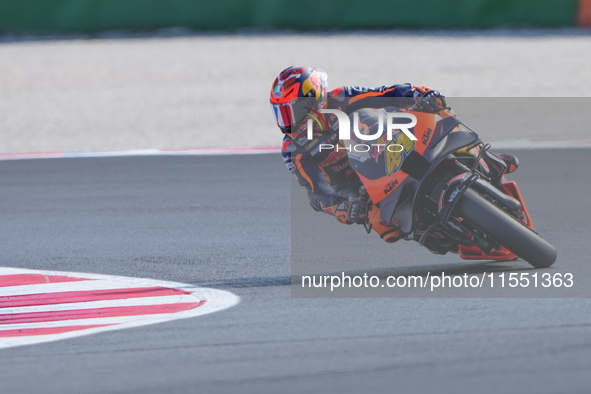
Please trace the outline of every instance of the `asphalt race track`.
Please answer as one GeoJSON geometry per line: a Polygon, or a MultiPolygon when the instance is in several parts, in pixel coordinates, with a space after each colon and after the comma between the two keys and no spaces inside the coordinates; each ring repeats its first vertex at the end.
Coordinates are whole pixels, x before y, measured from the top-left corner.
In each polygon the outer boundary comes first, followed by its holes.
{"type": "MultiPolygon", "coordinates": [[[[591,387],[591,319],[586,280],[589,276],[589,196],[591,186],[590,157],[588,149],[517,151],[522,165],[512,178],[519,183],[538,231],[555,245],[560,253],[555,266],[542,272],[574,272],[577,298],[380,298],[292,298],[290,288],[290,177],[277,154],[232,156],[146,157],[20,160],[0,162],[0,218],[1,266],[131,276],[196,284],[232,291],[243,301],[231,309],[209,315],[42,344],[0,349],[0,393],[119,393],[212,392],[220,393],[385,392],[494,393],[588,393],[591,387]]],[[[396,253],[395,260],[387,254],[367,265],[403,269],[434,270],[466,264],[456,256],[434,256],[410,242],[382,249],[396,253]]],[[[518,262],[495,264],[508,272],[522,272],[528,265],[518,262]]],[[[350,233],[357,229],[340,225],[330,217],[314,214],[337,230],[350,233]]],[[[471,272],[480,273],[496,265],[479,261],[470,265],[471,272]]],[[[300,200],[305,208],[305,193],[298,189],[300,200]]],[[[360,260],[355,267],[362,272],[366,267],[360,260]]],[[[367,237],[359,227],[359,237],[367,237]]]]}

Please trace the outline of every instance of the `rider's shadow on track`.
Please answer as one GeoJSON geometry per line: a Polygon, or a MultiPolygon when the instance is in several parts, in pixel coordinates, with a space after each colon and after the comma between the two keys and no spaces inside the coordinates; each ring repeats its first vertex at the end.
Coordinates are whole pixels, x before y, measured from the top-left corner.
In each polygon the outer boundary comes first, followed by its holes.
{"type": "MultiPolygon", "coordinates": [[[[365,270],[359,270],[345,271],[344,274],[351,276],[362,276],[366,274],[369,276],[376,276],[384,280],[390,276],[416,276],[427,277],[427,275],[440,275],[444,273],[449,276],[462,275],[466,274],[471,275],[476,275],[485,273],[508,272],[506,271],[516,272],[533,270],[534,269],[525,262],[521,260],[507,262],[485,261],[477,261],[465,263],[412,266],[398,267],[376,268],[365,270]]],[[[289,286],[302,283],[302,275],[283,276],[251,277],[232,279],[222,279],[218,281],[206,283],[196,283],[200,286],[219,288],[251,288],[285,286],[289,286]]],[[[327,272],[315,274],[317,276],[340,276],[344,272],[327,272]]]]}

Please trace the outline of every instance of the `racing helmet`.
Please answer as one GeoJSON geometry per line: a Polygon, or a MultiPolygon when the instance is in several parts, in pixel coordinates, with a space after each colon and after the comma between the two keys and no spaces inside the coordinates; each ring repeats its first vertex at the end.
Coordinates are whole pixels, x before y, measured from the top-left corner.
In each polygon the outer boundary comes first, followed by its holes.
{"type": "Polygon", "coordinates": [[[278,74],[273,83],[270,95],[270,101],[274,116],[277,124],[283,133],[291,133],[293,127],[301,125],[309,118],[311,113],[317,112],[326,107],[327,85],[327,75],[323,70],[309,67],[299,66],[290,66],[278,74]]]}

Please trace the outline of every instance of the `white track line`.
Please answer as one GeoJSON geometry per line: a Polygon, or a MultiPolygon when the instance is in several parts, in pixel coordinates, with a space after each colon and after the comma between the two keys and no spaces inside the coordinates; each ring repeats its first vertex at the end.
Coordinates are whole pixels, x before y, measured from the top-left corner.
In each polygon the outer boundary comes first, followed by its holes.
{"type": "Polygon", "coordinates": [[[144,150],[111,151],[95,152],[43,152],[21,153],[0,153],[0,160],[46,159],[57,158],[77,158],[100,157],[125,157],[148,156],[200,156],[223,155],[245,155],[275,153],[280,153],[280,147],[262,147],[260,148],[209,148],[193,149],[171,150],[150,149],[144,150]]]}
{"type": "Polygon", "coordinates": [[[584,148],[591,148],[591,138],[578,138],[574,139],[553,139],[549,140],[531,139],[516,139],[492,142],[491,143],[493,149],[561,149],[584,148]]]}
{"type": "MultiPolygon", "coordinates": [[[[116,157],[164,156],[201,156],[224,155],[245,155],[275,153],[280,153],[280,147],[254,147],[252,148],[206,148],[171,150],[152,149],[140,150],[112,151],[94,152],[43,152],[21,153],[0,153],[0,160],[50,159],[61,158],[116,157]]],[[[493,149],[554,149],[577,148],[591,148],[591,138],[574,138],[572,139],[543,140],[539,139],[517,139],[497,141],[491,142],[493,149]]]]}
{"type": "MultiPolygon", "coordinates": [[[[121,281],[89,280],[89,281],[54,283],[49,283],[29,285],[0,287],[0,297],[16,295],[25,295],[43,293],[56,293],[61,292],[103,290],[131,288],[153,287],[148,282],[144,282],[140,280],[132,282],[121,281]]],[[[0,275],[4,275],[2,273],[0,269],[0,275]]],[[[190,289],[186,289],[185,290],[190,291],[190,289]]]]}
{"type": "Polygon", "coordinates": [[[163,319],[163,321],[167,321],[167,314],[152,314],[154,315],[136,316],[122,316],[116,317],[94,318],[70,320],[63,320],[43,322],[25,323],[20,323],[0,325],[0,331],[29,329],[36,328],[46,328],[76,326],[101,325],[131,323],[133,322],[146,320],[151,321],[155,319],[163,319]]]}

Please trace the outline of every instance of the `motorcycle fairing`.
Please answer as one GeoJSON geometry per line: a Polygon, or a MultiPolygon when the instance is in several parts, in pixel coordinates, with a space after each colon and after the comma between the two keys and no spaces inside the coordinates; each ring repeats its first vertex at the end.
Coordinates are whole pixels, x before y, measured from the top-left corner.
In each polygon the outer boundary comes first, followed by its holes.
{"type": "MultiPolygon", "coordinates": [[[[344,145],[353,152],[349,155],[350,163],[360,178],[373,202],[377,204],[402,186],[410,174],[401,170],[408,158],[412,156],[414,151],[419,154],[424,153],[433,137],[436,126],[436,116],[432,114],[415,112],[409,112],[416,116],[418,124],[410,130],[417,140],[411,140],[401,131],[392,135],[392,140],[388,140],[385,128],[381,137],[374,141],[364,141],[353,135],[351,140],[343,141],[344,145]],[[374,147],[368,152],[360,152],[353,150],[361,145],[372,145],[372,144],[384,146],[381,148],[374,147]],[[389,151],[390,143],[402,148],[400,152],[398,148],[392,147],[394,151],[389,151]]],[[[367,118],[375,120],[378,116],[378,111],[401,112],[397,109],[389,107],[385,109],[364,109],[359,111],[359,118],[367,118]]],[[[385,119],[385,115],[380,118],[385,119]]]]}
{"type": "Polygon", "coordinates": [[[410,177],[407,178],[404,188],[411,189],[407,198],[397,201],[394,200],[393,196],[389,196],[381,202],[380,206],[383,220],[389,220],[394,215],[402,232],[406,235],[410,234],[414,231],[415,219],[413,214],[415,201],[420,188],[421,182],[438,164],[452,153],[464,147],[472,145],[480,142],[479,138],[474,132],[468,131],[458,131],[451,133],[454,125],[440,141],[440,142],[428,148],[422,156],[430,165],[429,170],[424,174],[420,180],[410,177]]]}
{"type": "MultiPolygon", "coordinates": [[[[406,155],[397,155],[382,150],[379,154],[375,152],[356,152],[350,156],[350,163],[357,173],[374,203],[379,204],[382,222],[396,224],[405,235],[409,235],[414,229],[415,222],[414,213],[414,206],[421,182],[436,166],[450,154],[462,148],[480,143],[479,137],[459,120],[452,116],[439,120],[435,114],[405,111],[417,117],[417,125],[410,130],[417,139],[411,149],[405,149],[406,155]],[[388,175],[386,163],[389,155],[392,160],[400,160],[395,171],[388,175]],[[463,125],[467,130],[457,130],[451,134],[459,125],[463,125]]],[[[362,140],[352,134],[352,140],[344,141],[345,145],[353,149],[356,144],[365,144],[362,140]]],[[[367,118],[375,118],[378,114],[376,109],[365,109],[358,111],[367,118]]],[[[376,143],[387,143],[385,130],[376,143]]],[[[394,108],[386,108],[387,111],[400,111],[394,108]]],[[[392,136],[394,141],[402,132],[392,136]]]]}

